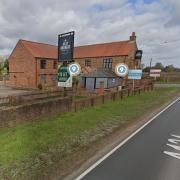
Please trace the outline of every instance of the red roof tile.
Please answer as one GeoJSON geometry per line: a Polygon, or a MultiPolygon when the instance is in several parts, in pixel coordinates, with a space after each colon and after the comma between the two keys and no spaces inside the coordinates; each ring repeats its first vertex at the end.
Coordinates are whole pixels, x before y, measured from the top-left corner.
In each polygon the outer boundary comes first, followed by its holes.
{"type": "MultiPolygon", "coordinates": [[[[119,41],[121,42],[116,42],[100,44],[89,45],[83,46],[75,47],[74,52],[74,59],[79,58],[83,58],[102,57],[120,56],[124,56],[128,55],[134,50],[135,46],[135,42],[131,41],[119,41]]],[[[34,57],[40,58],[44,58],[57,59],[57,46],[52,45],[48,44],[41,43],[24,40],[20,40],[23,44],[29,51],[34,57]]]]}

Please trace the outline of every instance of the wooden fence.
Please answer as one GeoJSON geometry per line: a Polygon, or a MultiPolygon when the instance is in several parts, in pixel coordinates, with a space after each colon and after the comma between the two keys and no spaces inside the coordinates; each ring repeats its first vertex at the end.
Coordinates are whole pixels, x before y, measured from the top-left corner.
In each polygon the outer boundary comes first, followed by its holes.
{"type": "Polygon", "coordinates": [[[103,104],[109,102],[120,100],[128,96],[131,96],[140,94],[141,92],[148,91],[153,89],[153,85],[147,85],[149,86],[145,86],[138,88],[136,88],[133,92],[130,88],[115,92],[109,92],[103,95],[95,96],[92,97],[79,100],[76,99],[76,100],[71,97],[60,97],[53,99],[49,99],[46,101],[39,101],[27,104],[28,103],[16,106],[0,109],[0,128],[5,127],[12,127],[17,125],[18,124],[30,121],[33,121],[37,119],[42,119],[42,118],[66,112],[75,112],[80,110],[84,108],[92,107],[103,104]]]}
{"type": "Polygon", "coordinates": [[[124,89],[120,91],[114,92],[110,92],[103,95],[91,97],[85,99],[77,100],[73,101],[73,104],[72,111],[76,111],[75,112],[83,108],[91,107],[107,103],[108,102],[119,100],[129,96],[141,94],[143,92],[153,90],[153,85],[147,85],[145,86],[139,87],[133,90],[130,88],[124,89]]]}

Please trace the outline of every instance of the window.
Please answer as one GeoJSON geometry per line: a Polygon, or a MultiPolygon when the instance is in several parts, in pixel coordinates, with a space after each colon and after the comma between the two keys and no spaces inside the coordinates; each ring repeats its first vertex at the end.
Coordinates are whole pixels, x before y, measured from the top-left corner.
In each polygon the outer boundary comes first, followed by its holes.
{"type": "Polygon", "coordinates": [[[91,60],[89,59],[85,59],[85,66],[87,67],[91,67],[91,60]]]}
{"type": "Polygon", "coordinates": [[[108,69],[112,69],[112,58],[105,58],[107,59],[103,59],[103,68],[108,69]]]}
{"type": "Polygon", "coordinates": [[[47,78],[45,74],[41,74],[40,76],[40,80],[44,82],[45,84],[47,79],[47,78]]]}
{"type": "Polygon", "coordinates": [[[40,60],[40,69],[46,69],[47,63],[47,61],[45,60],[40,60]]]}
{"type": "Polygon", "coordinates": [[[56,69],[57,69],[57,62],[58,61],[54,60],[53,68],[56,69]]]}
{"type": "Polygon", "coordinates": [[[52,77],[52,81],[57,81],[58,79],[57,75],[52,75],[51,79],[52,77]]]}

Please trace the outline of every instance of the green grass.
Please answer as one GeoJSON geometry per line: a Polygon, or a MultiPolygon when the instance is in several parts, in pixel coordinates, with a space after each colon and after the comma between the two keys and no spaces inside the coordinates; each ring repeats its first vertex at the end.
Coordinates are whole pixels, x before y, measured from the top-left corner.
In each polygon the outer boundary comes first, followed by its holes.
{"type": "Polygon", "coordinates": [[[68,156],[86,146],[90,143],[101,138],[110,133],[117,128],[122,128],[126,126],[131,122],[142,116],[146,112],[164,103],[180,91],[178,88],[162,88],[150,92],[146,92],[136,96],[125,98],[122,100],[105,104],[104,105],[82,110],[75,113],[65,113],[64,115],[60,115],[41,121],[20,125],[14,128],[8,128],[0,129],[0,177],[7,179],[43,179],[43,177],[61,161],[68,156]]]}

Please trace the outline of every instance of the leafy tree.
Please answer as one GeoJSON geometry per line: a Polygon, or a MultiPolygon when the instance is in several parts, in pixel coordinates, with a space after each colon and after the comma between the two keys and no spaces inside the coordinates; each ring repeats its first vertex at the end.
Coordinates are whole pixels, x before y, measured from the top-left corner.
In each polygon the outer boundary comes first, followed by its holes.
{"type": "Polygon", "coordinates": [[[176,70],[176,69],[173,65],[169,65],[165,67],[164,70],[166,72],[175,72],[176,70]]]}
{"type": "Polygon", "coordinates": [[[159,69],[163,70],[164,68],[163,64],[159,62],[158,63],[157,62],[153,68],[154,69],[159,69]]]}
{"type": "Polygon", "coordinates": [[[3,75],[8,74],[9,70],[9,63],[7,59],[5,61],[0,64],[0,74],[3,75]]]}
{"type": "Polygon", "coordinates": [[[148,66],[149,67],[145,67],[143,70],[143,72],[150,72],[150,67],[148,66]]]}

